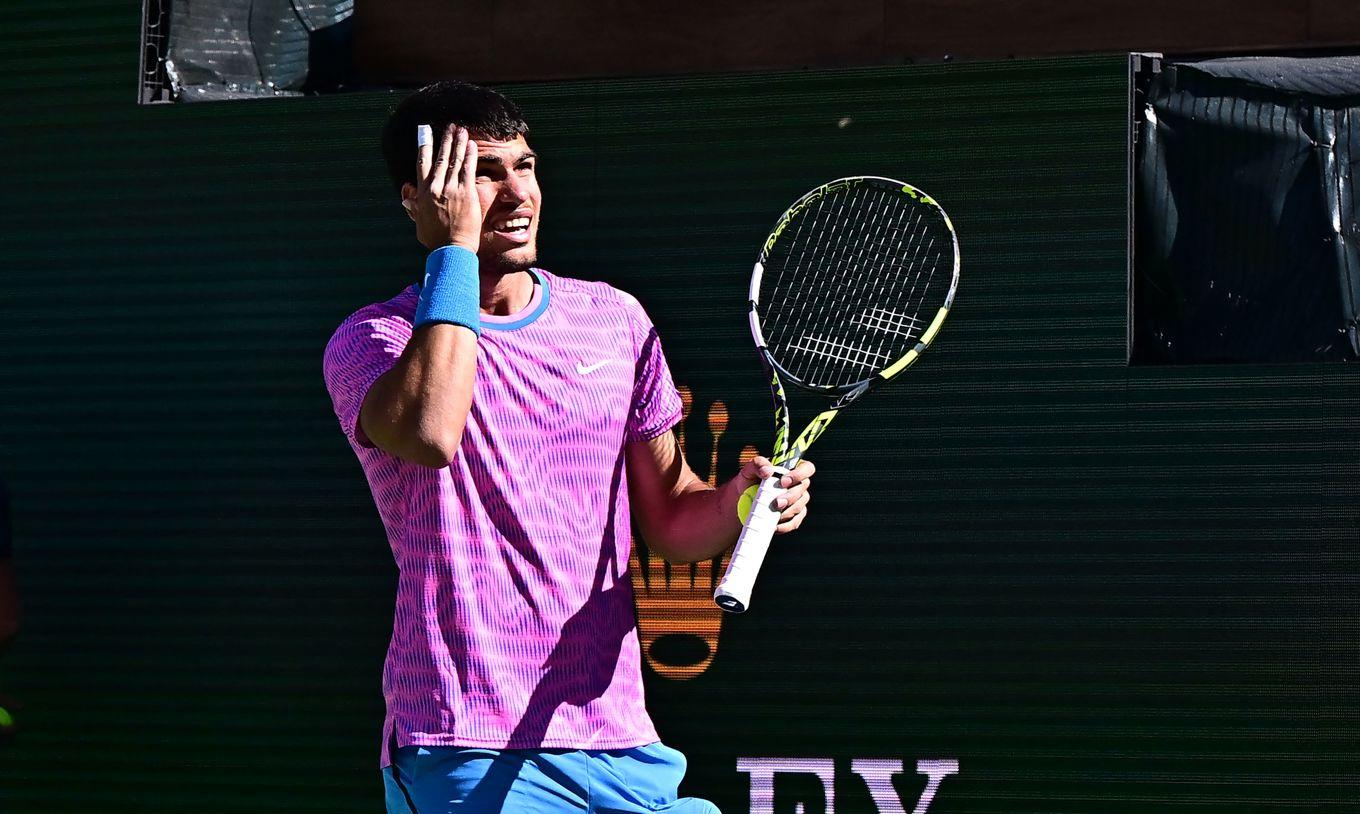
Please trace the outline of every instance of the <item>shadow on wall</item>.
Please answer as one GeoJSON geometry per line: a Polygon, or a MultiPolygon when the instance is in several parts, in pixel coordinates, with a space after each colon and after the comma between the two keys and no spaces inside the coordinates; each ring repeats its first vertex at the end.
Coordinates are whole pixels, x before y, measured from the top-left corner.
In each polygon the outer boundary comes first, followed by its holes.
{"type": "MultiPolygon", "coordinates": [[[[661,676],[673,680],[691,680],[706,671],[716,656],[724,613],[713,601],[714,590],[727,566],[730,550],[717,558],[700,563],[672,564],[649,552],[643,539],[635,531],[630,558],[630,569],[635,597],[641,650],[648,665],[661,676]]],[[[709,450],[707,482],[715,488],[719,480],[719,444],[728,427],[729,415],[727,405],[719,399],[708,406],[704,416],[712,446],[709,450]]],[[[688,447],[686,428],[694,407],[692,390],[686,385],[677,385],[682,403],[682,420],[676,427],[677,438],[686,457],[694,466],[700,458],[688,447]]],[[[736,467],[724,473],[724,478],[732,476],[758,453],[755,447],[747,444],[735,461],[736,467]]]]}

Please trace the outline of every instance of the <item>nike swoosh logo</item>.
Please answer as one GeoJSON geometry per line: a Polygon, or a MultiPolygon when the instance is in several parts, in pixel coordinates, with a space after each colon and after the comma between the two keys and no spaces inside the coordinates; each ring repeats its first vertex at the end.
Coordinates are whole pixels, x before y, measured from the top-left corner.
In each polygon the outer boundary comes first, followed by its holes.
{"type": "Polygon", "coordinates": [[[600,369],[614,360],[606,359],[591,365],[587,366],[578,361],[576,367],[578,374],[583,375],[587,375],[600,369]]]}

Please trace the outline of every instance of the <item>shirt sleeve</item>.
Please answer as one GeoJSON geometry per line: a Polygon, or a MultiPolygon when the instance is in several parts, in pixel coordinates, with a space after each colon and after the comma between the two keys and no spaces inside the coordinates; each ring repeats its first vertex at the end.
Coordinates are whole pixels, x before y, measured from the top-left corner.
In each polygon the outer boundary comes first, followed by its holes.
{"type": "Polygon", "coordinates": [[[375,446],[364,434],[359,426],[359,418],[364,398],[373,383],[394,366],[410,340],[413,330],[410,321],[397,316],[361,311],[341,324],[326,346],[323,362],[323,373],[336,415],[347,438],[356,446],[371,448],[375,446]]]}
{"type": "Polygon", "coordinates": [[[639,302],[629,295],[625,301],[628,308],[635,349],[635,381],[626,434],[627,442],[646,440],[659,436],[680,421],[682,412],[681,400],[673,381],[657,331],[639,302]]]}

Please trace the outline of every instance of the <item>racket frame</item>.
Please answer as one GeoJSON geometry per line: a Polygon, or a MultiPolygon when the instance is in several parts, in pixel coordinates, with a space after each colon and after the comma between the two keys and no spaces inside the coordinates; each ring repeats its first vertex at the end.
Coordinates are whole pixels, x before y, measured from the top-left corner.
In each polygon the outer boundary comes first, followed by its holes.
{"type": "Polygon", "coordinates": [[[810,191],[796,201],[783,213],[763,245],[760,255],[754,266],[748,290],[748,322],[757,351],[770,384],[775,414],[776,433],[772,463],[792,469],[796,465],[808,448],[828,427],[840,410],[897,376],[917,360],[934,339],[952,306],[959,280],[961,262],[956,231],[948,215],[933,198],[910,184],[881,176],[853,176],[834,180],[810,191]],[[785,229],[802,210],[830,192],[844,191],[866,183],[891,187],[938,212],[948,229],[952,243],[953,264],[949,289],[942,305],[913,348],[885,368],[860,381],[840,386],[818,386],[804,383],[780,365],[768,349],[760,323],[758,311],[760,286],[765,269],[764,265],[785,229]],[[825,396],[839,396],[830,406],[812,419],[802,433],[790,442],[791,426],[784,380],[805,391],[825,396]]]}
{"type": "Polygon", "coordinates": [[[749,607],[751,590],[767,550],[780,514],[773,501],[784,492],[780,482],[845,407],[899,375],[918,359],[936,336],[951,308],[959,280],[960,258],[957,236],[948,215],[933,198],[907,183],[879,176],[856,176],[833,180],[805,194],[785,211],[766,240],[754,268],[748,290],[748,321],[759,358],[770,384],[776,429],[772,462],[776,472],[758,485],[725,575],[716,588],[713,599],[725,612],[742,613],[749,607]],[[758,315],[759,295],[765,263],[783,231],[804,208],[832,191],[848,190],[865,183],[889,185],[939,212],[951,236],[953,263],[950,285],[943,304],[913,347],[888,366],[860,381],[838,386],[807,385],[778,363],[767,347],[758,315]],[[790,441],[791,427],[787,394],[783,383],[785,379],[803,390],[825,396],[836,397],[834,402],[811,420],[798,436],[790,441]]]}

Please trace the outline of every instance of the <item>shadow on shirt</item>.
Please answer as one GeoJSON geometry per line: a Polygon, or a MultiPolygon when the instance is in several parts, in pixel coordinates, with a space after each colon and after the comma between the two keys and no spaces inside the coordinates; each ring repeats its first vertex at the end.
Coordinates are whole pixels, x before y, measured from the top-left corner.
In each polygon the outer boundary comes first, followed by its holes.
{"type": "MultiPolygon", "coordinates": [[[[564,704],[580,707],[601,697],[612,683],[624,640],[635,627],[631,584],[627,573],[615,578],[621,562],[626,562],[626,552],[619,552],[616,543],[615,512],[612,508],[601,538],[600,554],[593,577],[591,592],[582,607],[565,622],[558,641],[544,663],[546,671],[531,695],[525,712],[510,737],[510,743],[540,743],[556,710],[564,704]],[[605,582],[611,578],[614,582],[606,589],[605,582]]],[[[610,488],[609,506],[616,506],[625,462],[622,449],[615,465],[610,488]]]]}

